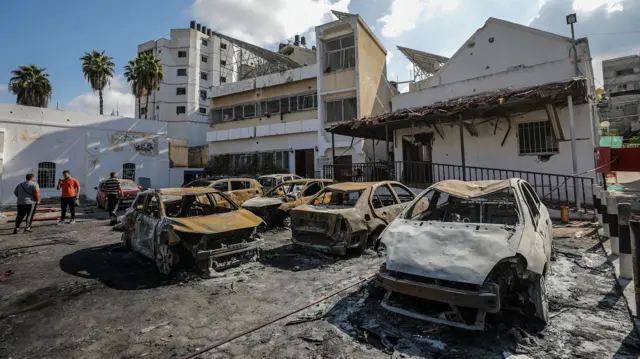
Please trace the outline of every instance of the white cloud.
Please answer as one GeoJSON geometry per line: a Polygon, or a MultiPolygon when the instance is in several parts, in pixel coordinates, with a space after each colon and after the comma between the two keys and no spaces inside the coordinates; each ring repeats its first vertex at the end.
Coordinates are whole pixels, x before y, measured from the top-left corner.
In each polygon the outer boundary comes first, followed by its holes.
{"type": "Polygon", "coordinates": [[[393,51],[389,50],[387,52],[386,61],[388,65],[390,63],[394,56],[395,55],[393,51]]]}
{"type": "Polygon", "coordinates": [[[0,93],[5,92],[9,91],[8,90],[8,84],[4,84],[0,83],[0,93]]]}
{"type": "Polygon", "coordinates": [[[195,0],[190,9],[191,15],[197,20],[225,34],[254,44],[263,46],[280,42],[296,34],[302,34],[316,26],[334,19],[331,10],[347,12],[351,0],[272,0],[268,1],[260,0],[195,0]]]}
{"type": "MultiPolygon", "coordinates": [[[[129,117],[134,117],[135,107],[135,97],[131,94],[130,87],[122,75],[118,75],[111,80],[110,86],[103,91],[104,115],[109,115],[113,112],[119,113],[120,116],[129,117]]],[[[74,98],[65,105],[65,109],[73,111],[99,113],[99,97],[97,92],[90,91],[82,94],[74,98]]]]}
{"type": "Polygon", "coordinates": [[[622,4],[623,0],[573,0],[573,9],[578,12],[590,12],[602,6],[606,5],[608,13],[624,10],[622,4]]]}
{"type": "Polygon", "coordinates": [[[430,19],[436,14],[444,13],[454,11],[459,5],[458,0],[392,0],[390,12],[377,20],[382,25],[381,34],[385,37],[396,37],[401,35],[416,28],[419,21],[425,21],[430,19]]]}

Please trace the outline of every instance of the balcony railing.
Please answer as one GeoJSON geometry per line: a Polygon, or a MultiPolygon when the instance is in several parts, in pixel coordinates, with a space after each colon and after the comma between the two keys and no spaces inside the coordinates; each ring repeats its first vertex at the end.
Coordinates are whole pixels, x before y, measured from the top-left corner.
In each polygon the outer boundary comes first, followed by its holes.
{"type": "Polygon", "coordinates": [[[593,202],[593,195],[592,191],[594,179],[590,177],[583,177],[567,175],[480,167],[466,166],[465,171],[465,176],[463,176],[463,167],[459,165],[440,164],[425,162],[396,161],[385,163],[364,163],[325,165],[323,169],[324,177],[342,181],[365,182],[387,180],[395,180],[415,188],[423,189],[436,182],[453,179],[472,181],[491,180],[502,180],[512,178],[520,178],[525,180],[534,188],[541,199],[547,203],[556,205],[565,204],[576,204],[576,197],[583,205],[592,206],[593,202]]]}

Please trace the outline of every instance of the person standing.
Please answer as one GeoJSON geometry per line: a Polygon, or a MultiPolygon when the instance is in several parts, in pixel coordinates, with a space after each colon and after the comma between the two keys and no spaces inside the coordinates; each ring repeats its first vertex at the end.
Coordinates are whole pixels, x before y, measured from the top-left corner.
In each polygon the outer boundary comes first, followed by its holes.
{"type": "Polygon", "coordinates": [[[26,174],[26,180],[15,187],[14,194],[17,198],[17,213],[15,223],[15,227],[13,233],[17,234],[19,228],[22,220],[26,218],[25,232],[31,232],[31,225],[37,204],[40,204],[40,198],[39,185],[35,182],[35,178],[34,174],[26,174]]]}
{"type": "Polygon", "coordinates": [[[104,190],[106,195],[107,203],[107,211],[112,221],[116,218],[116,214],[119,204],[120,197],[122,196],[122,188],[116,172],[110,172],[110,178],[105,181],[103,185],[104,190]]]}
{"type": "Polygon", "coordinates": [[[67,207],[68,207],[70,213],[70,217],[69,224],[75,224],[75,208],[78,201],[80,190],[80,183],[75,178],[71,177],[70,171],[66,170],[63,173],[64,178],[59,180],[56,190],[62,190],[61,201],[61,216],[60,220],[58,224],[63,224],[65,219],[67,207]]]}

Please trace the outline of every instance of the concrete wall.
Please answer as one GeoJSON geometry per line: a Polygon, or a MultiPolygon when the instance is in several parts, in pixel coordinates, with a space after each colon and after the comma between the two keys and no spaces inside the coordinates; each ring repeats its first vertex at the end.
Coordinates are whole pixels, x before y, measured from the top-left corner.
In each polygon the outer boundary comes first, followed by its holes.
{"type": "Polygon", "coordinates": [[[211,99],[211,107],[214,108],[226,107],[234,105],[260,101],[266,100],[273,98],[281,97],[313,91],[316,89],[316,78],[309,78],[299,81],[286,83],[278,85],[266,87],[258,87],[252,90],[227,95],[219,97],[215,97],[211,99]]]}
{"type": "MultiPolygon", "coordinates": [[[[111,171],[122,172],[123,163],[136,163],[136,181],[141,177],[150,177],[152,187],[164,187],[168,186],[169,162],[165,123],[112,116],[103,116],[86,113],[70,112],[23,106],[0,104],[0,134],[3,138],[1,151],[0,182],[0,204],[5,205],[16,203],[13,193],[15,186],[23,180],[26,174],[33,173],[38,177],[38,162],[52,162],[56,163],[55,174],[56,178],[62,178],[62,170],[68,170],[80,181],[82,189],[81,193],[91,199],[97,195],[94,188],[101,179],[106,179],[111,171]]],[[[60,193],[53,188],[41,188],[42,198],[58,197],[60,193]]]]}
{"type": "Polygon", "coordinates": [[[356,88],[356,69],[345,69],[331,72],[323,75],[323,93],[329,93],[347,90],[352,90],[356,88]]]}
{"type": "Polygon", "coordinates": [[[318,73],[318,66],[314,64],[311,65],[258,77],[254,79],[248,79],[236,82],[223,84],[213,87],[210,91],[210,97],[216,98],[253,90],[260,88],[282,85],[291,82],[295,82],[308,79],[315,79],[318,73]]]}
{"type": "Polygon", "coordinates": [[[170,168],[179,168],[188,167],[189,152],[189,148],[186,139],[168,139],[169,146],[169,150],[170,168]]]}

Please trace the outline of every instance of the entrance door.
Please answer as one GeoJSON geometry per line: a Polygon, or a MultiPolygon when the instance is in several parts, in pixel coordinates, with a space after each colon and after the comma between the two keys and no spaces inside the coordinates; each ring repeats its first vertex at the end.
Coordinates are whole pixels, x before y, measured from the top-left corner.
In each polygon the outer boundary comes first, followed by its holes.
{"type": "Polygon", "coordinates": [[[315,160],[314,157],[314,149],[306,149],[302,150],[295,150],[295,174],[301,177],[308,178],[315,178],[315,168],[314,164],[315,160]]]}
{"type": "Polygon", "coordinates": [[[349,182],[353,181],[352,159],[352,155],[347,155],[343,156],[335,158],[334,174],[334,180],[342,182],[349,182]]]}
{"type": "Polygon", "coordinates": [[[434,182],[432,164],[432,147],[433,133],[421,133],[415,135],[412,144],[410,136],[403,136],[403,168],[402,181],[403,183],[426,184],[430,184],[434,182]]]}

